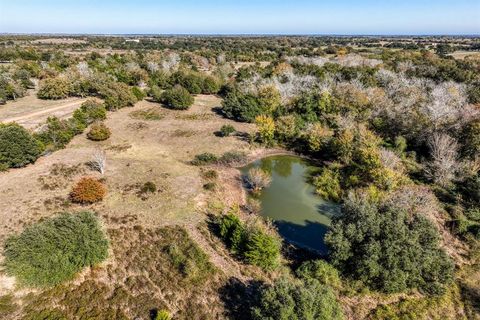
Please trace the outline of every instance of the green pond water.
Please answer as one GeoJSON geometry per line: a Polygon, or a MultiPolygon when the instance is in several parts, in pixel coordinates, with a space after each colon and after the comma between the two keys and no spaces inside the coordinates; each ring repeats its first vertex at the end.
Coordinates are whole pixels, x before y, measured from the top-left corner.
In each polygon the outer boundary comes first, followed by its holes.
{"type": "Polygon", "coordinates": [[[271,175],[271,184],[262,190],[256,198],[260,200],[262,209],[260,214],[273,220],[279,232],[286,240],[299,246],[314,250],[324,254],[328,252],[323,240],[325,234],[328,230],[332,216],[340,213],[340,205],[325,200],[315,194],[313,186],[307,182],[311,172],[319,169],[300,157],[283,155],[281,156],[273,156],[261,159],[241,168],[242,175],[246,175],[249,169],[253,167],[260,167],[271,175]]]}

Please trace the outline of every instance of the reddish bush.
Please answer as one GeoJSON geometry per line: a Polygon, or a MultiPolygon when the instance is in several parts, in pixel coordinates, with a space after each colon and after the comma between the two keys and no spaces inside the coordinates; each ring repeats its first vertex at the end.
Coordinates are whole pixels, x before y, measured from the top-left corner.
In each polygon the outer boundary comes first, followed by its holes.
{"type": "Polygon", "coordinates": [[[101,182],[94,178],[86,177],[82,177],[77,183],[71,191],[70,196],[73,202],[85,204],[89,204],[97,202],[102,200],[106,194],[107,191],[105,186],[101,182]]]}

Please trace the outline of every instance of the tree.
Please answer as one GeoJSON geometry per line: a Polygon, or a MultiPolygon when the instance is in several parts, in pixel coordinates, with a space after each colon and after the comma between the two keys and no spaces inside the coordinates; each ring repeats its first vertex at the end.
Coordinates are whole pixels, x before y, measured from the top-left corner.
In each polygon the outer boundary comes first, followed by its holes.
{"type": "Polygon", "coordinates": [[[96,101],[91,98],[83,103],[80,108],[76,110],[73,114],[73,118],[75,118],[86,125],[90,124],[96,121],[101,121],[106,119],[106,110],[105,105],[96,101]]]}
{"type": "Polygon", "coordinates": [[[184,88],[180,86],[177,86],[172,89],[167,89],[162,93],[160,102],[164,104],[169,108],[180,110],[186,110],[194,103],[194,99],[192,95],[184,88]]]}
{"type": "Polygon", "coordinates": [[[341,308],[332,290],[327,286],[321,284],[315,280],[310,280],[305,283],[298,281],[282,278],[269,285],[265,285],[261,288],[254,305],[251,310],[252,318],[260,320],[339,320],[344,318],[341,308]]]}
{"type": "Polygon", "coordinates": [[[264,113],[272,115],[276,109],[281,105],[281,97],[280,93],[276,87],[272,86],[266,86],[259,89],[258,94],[258,99],[260,107],[264,113]]]}
{"type": "Polygon", "coordinates": [[[311,260],[303,263],[295,272],[298,277],[306,281],[311,280],[316,280],[323,284],[331,287],[337,289],[341,287],[341,282],[339,274],[337,270],[330,264],[323,260],[311,260]]]}
{"type": "Polygon", "coordinates": [[[226,117],[239,121],[246,122],[253,122],[257,116],[262,114],[262,109],[257,99],[254,95],[248,94],[244,94],[237,90],[233,90],[226,95],[222,103],[222,110],[226,117]]]}
{"type": "Polygon", "coordinates": [[[281,246],[281,242],[279,238],[273,234],[269,234],[260,229],[256,229],[248,234],[248,240],[246,241],[244,255],[246,261],[251,264],[258,266],[265,270],[272,270],[278,267],[279,263],[281,246]]]}
{"type": "Polygon", "coordinates": [[[39,141],[35,140],[28,131],[19,125],[14,123],[9,124],[0,124],[0,167],[4,169],[13,167],[14,168],[22,167],[30,163],[35,162],[43,150],[42,145],[39,141]]]}
{"type": "Polygon", "coordinates": [[[259,136],[261,141],[265,144],[267,145],[271,145],[273,143],[275,130],[275,123],[273,119],[269,116],[264,115],[260,115],[255,118],[255,123],[257,127],[259,136]]]}
{"type": "Polygon", "coordinates": [[[327,146],[330,139],[333,135],[333,131],[327,127],[318,122],[316,122],[308,125],[305,131],[304,135],[309,147],[310,151],[316,152],[320,151],[323,147],[327,146]]]}
{"type": "Polygon", "coordinates": [[[45,80],[41,84],[38,93],[37,91],[37,96],[41,99],[60,99],[67,98],[70,94],[72,89],[68,81],[62,78],[50,78],[45,80]]]}
{"type": "Polygon", "coordinates": [[[96,149],[92,156],[92,160],[89,163],[90,167],[95,170],[99,172],[103,175],[105,171],[106,167],[106,152],[100,149],[96,149]]]}
{"type": "Polygon", "coordinates": [[[326,234],[325,241],[330,249],[330,257],[333,265],[345,274],[355,279],[360,280],[370,287],[386,292],[399,292],[415,288],[430,294],[438,294],[443,292],[448,282],[452,279],[454,266],[451,260],[439,246],[439,233],[430,220],[423,216],[399,206],[393,201],[378,203],[370,199],[366,194],[358,192],[349,194],[342,209],[342,215],[333,219],[331,230],[326,234]]]}
{"type": "Polygon", "coordinates": [[[98,90],[100,97],[104,99],[104,102],[107,110],[117,110],[125,107],[132,106],[137,102],[136,98],[129,86],[127,84],[119,82],[110,82],[105,85],[101,85],[98,90]]]}
{"type": "Polygon", "coordinates": [[[66,213],[29,226],[21,234],[11,236],[5,241],[4,252],[5,259],[4,264],[8,274],[16,277],[20,284],[29,286],[42,287],[53,286],[71,279],[84,268],[97,265],[108,257],[108,242],[95,215],[90,212],[82,212],[77,214],[70,214],[66,213]]]}
{"type": "Polygon", "coordinates": [[[475,119],[466,125],[463,130],[461,137],[461,141],[463,142],[462,153],[467,156],[469,156],[473,158],[480,155],[480,119],[475,119]]]}
{"type": "Polygon", "coordinates": [[[459,165],[457,161],[458,155],[457,151],[458,147],[456,140],[448,135],[439,133],[434,133],[427,142],[430,149],[431,156],[431,160],[428,164],[426,170],[427,175],[437,184],[443,187],[449,187],[456,174],[457,170],[459,169],[459,165]]]}
{"type": "Polygon", "coordinates": [[[312,182],[316,189],[316,193],[325,199],[337,202],[339,201],[342,195],[342,188],[340,184],[340,179],[339,172],[325,167],[321,169],[320,173],[314,177],[312,182]]]}

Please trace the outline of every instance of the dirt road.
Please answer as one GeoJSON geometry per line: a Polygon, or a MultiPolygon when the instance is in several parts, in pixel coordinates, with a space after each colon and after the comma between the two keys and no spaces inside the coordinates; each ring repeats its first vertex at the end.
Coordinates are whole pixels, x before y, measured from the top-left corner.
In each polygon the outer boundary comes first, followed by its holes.
{"type": "Polygon", "coordinates": [[[60,118],[67,118],[87,99],[81,98],[72,98],[61,100],[41,100],[32,95],[30,95],[15,101],[8,102],[5,106],[0,106],[0,122],[6,123],[11,122],[15,122],[27,128],[33,129],[34,128],[45,121],[50,116],[56,116],[60,118]]]}

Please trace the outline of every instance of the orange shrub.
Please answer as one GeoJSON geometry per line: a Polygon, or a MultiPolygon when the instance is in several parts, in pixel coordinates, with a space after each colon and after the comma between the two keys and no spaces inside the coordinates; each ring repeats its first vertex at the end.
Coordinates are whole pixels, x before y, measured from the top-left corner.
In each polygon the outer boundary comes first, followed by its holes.
{"type": "Polygon", "coordinates": [[[103,199],[107,191],[105,186],[101,182],[94,178],[88,177],[82,177],[77,183],[72,190],[70,194],[72,201],[77,203],[88,204],[97,202],[103,199]]]}

